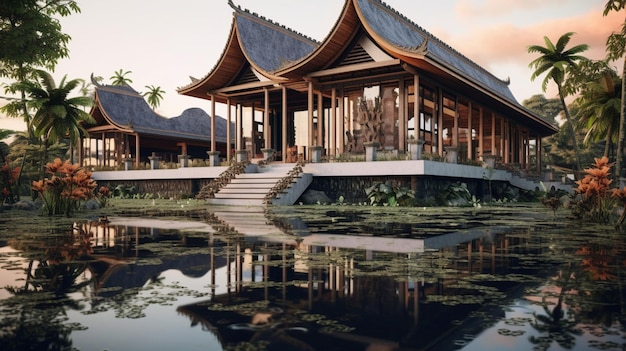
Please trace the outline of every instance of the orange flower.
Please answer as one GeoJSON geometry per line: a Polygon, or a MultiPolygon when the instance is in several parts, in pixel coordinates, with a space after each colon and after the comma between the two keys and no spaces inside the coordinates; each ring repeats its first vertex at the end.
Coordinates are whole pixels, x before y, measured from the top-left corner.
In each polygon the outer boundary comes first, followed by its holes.
{"type": "Polygon", "coordinates": [[[45,168],[46,173],[53,174],[57,173],[59,170],[63,165],[63,163],[60,158],[56,158],[53,162],[48,163],[45,168]]]}
{"type": "Polygon", "coordinates": [[[612,196],[618,199],[624,203],[626,203],[626,187],[622,188],[624,189],[613,189],[612,192],[612,196]]]}
{"type": "Polygon", "coordinates": [[[80,165],[76,164],[71,164],[68,159],[59,169],[59,173],[60,172],[66,173],[69,177],[73,176],[79,172],[81,168],[80,165]]]}
{"type": "Polygon", "coordinates": [[[46,189],[47,188],[45,180],[41,180],[39,181],[33,181],[32,184],[31,189],[39,193],[43,193],[46,189]]]}

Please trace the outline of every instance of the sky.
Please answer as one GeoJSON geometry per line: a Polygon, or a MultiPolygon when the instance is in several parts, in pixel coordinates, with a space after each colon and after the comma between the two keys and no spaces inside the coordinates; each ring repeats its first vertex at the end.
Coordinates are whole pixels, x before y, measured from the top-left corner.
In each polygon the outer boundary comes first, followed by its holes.
{"type": "MultiPolygon", "coordinates": [[[[60,19],[63,31],[71,36],[69,57],[60,61],[53,75],[58,82],[64,76],[89,80],[90,75],[103,77],[106,84],[117,70],[130,71],[127,77],[134,81],[130,84],[136,91],[145,92],[147,86],[158,86],[165,91],[164,99],[155,111],[165,117],[178,117],[186,108],[199,107],[210,113],[210,101],[179,95],[176,90],[191,83],[190,77],[201,78],[207,75],[216,65],[226,45],[231,27],[233,10],[228,4],[228,0],[180,0],[176,1],[132,0],[115,0],[99,1],[77,0],[82,12],[60,19]]],[[[591,48],[582,55],[594,59],[604,59],[606,38],[613,32],[619,32],[625,13],[613,13],[605,17],[602,13],[606,0],[443,0],[431,1],[385,0],[387,4],[499,78],[511,80],[510,89],[520,103],[535,94],[542,94],[541,83],[543,76],[531,83],[532,69],[527,66],[537,55],[526,52],[529,45],[544,45],[544,35],[554,42],[565,32],[575,32],[570,45],[587,44],[591,48]]],[[[338,19],[345,0],[232,0],[235,4],[320,41],[324,40],[338,19]]],[[[20,129],[20,121],[0,119],[0,129],[20,129]]],[[[549,98],[556,97],[556,89],[551,85],[545,95],[549,98]]],[[[218,105],[216,113],[225,117],[225,107],[218,105]]],[[[621,64],[616,62],[615,67],[621,74],[621,64]]]]}

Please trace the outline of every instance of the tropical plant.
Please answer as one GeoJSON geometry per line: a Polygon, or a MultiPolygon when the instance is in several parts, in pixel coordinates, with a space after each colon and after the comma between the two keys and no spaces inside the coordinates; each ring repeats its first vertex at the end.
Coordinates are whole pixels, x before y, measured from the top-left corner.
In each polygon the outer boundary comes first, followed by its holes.
{"type": "Polygon", "coordinates": [[[42,155],[41,164],[47,162],[47,149],[50,144],[66,138],[72,143],[77,144],[81,136],[87,133],[83,124],[96,123],[92,116],[79,107],[91,106],[93,100],[87,96],[67,97],[81,82],[80,78],[67,81],[65,75],[57,87],[52,76],[47,71],[37,70],[38,82],[25,82],[25,89],[30,95],[29,105],[37,111],[32,119],[35,135],[42,138],[44,151],[42,155]]]}
{"type": "Polygon", "coordinates": [[[147,103],[151,106],[153,110],[154,110],[161,105],[160,104],[163,99],[163,95],[166,92],[162,90],[160,86],[155,86],[151,85],[149,86],[144,86],[149,90],[141,95],[147,98],[147,103]]]}
{"type": "Polygon", "coordinates": [[[52,162],[47,164],[44,171],[52,177],[37,181],[33,181],[32,185],[32,189],[37,192],[38,196],[43,202],[44,206],[43,209],[49,216],[63,214],[70,217],[74,210],[78,209],[81,200],[85,200],[93,197],[97,184],[91,177],[92,173],[75,164],[71,164],[68,160],[64,162],[57,158],[52,162]]]}
{"type": "Polygon", "coordinates": [[[588,45],[584,44],[578,45],[568,49],[566,47],[572,38],[573,32],[568,32],[561,36],[555,44],[546,36],[544,37],[545,47],[538,45],[533,45],[528,47],[528,53],[537,53],[541,54],[528,65],[535,70],[531,76],[531,81],[544,74],[546,74],[542,82],[542,89],[544,93],[547,89],[547,85],[552,80],[557,86],[559,96],[566,120],[570,123],[569,126],[572,130],[572,139],[576,160],[577,170],[581,170],[581,166],[576,135],[569,111],[565,101],[565,97],[568,92],[563,88],[568,75],[573,71],[577,69],[577,61],[586,60],[580,53],[588,49],[588,45]]]}
{"type": "Polygon", "coordinates": [[[111,83],[112,85],[121,86],[128,85],[128,83],[132,83],[133,82],[131,78],[125,77],[129,74],[133,72],[131,71],[124,71],[123,69],[119,69],[119,70],[114,72],[114,75],[110,77],[111,83]]]}
{"type": "MultiPolygon", "coordinates": [[[[606,48],[608,55],[606,60],[617,60],[622,59],[622,71],[621,100],[619,126],[616,160],[616,178],[620,177],[622,173],[622,160],[624,149],[624,145],[626,117],[626,85],[624,81],[626,78],[626,19],[623,24],[620,32],[611,34],[607,39],[606,48]]],[[[626,0],[607,0],[603,13],[604,17],[613,11],[622,11],[626,6],[626,0]]]]}
{"type": "Polygon", "coordinates": [[[579,128],[586,130],[584,142],[587,146],[590,142],[605,141],[605,147],[603,155],[609,158],[609,153],[610,147],[613,143],[617,143],[619,127],[619,117],[621,102],[621,81],[617,78],[617,74],[612,71],[606,71],[599,79],[591,81],[584,85],[579,96],[575,101],[578,105],[578,109],[576,118],[579,128]]]}
{"type": "Polygon", "coordinates": [[[610,170],[613,165],[606,156],[601,158],[596,158],[592,167],[584,170],[585,176],[580,180],[576,181],[577,187],[574,192],[579,195],[572,205],[572,213],[578,217],[601,223],[607,223],[615,207],[615,197],[611,187],[612,180],[610,170]]]}
{"type": "Polygon", "coordinates": [[[414,203],[414,194],[409,188],[402,188],[394,184],[388,180],[389,181],[375,183],[371,186],[365,189],[366,195],[370,201],[370,205],[375,206],[388,206],[392,207],[399,206],[412,206],[414,203]]]}

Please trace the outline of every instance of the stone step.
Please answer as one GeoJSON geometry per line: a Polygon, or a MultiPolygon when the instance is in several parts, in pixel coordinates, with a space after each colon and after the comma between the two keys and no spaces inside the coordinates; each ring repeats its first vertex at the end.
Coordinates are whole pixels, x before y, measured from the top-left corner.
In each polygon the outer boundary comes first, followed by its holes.
{"type": "Polygon", "coordinates": [[[264,206],[264,201],[261,199],[251,199],[229,198],[211,198],[206,200],[208,204],[218,205],[241,206],[264,206]]]}
{"type": "Polygon", "coordinates": [[[272,187],[228,187],[221,190],[216,194],[264,194],[268,193],[271,188],[272,187]]]}
{"type": "Polygon", "coordinates": [[[215,194],[215,198],[223,198],[244,199],[264,199],[266,192],[260,193],[241,192],[237,193],[224,193],[221,191],[215,194]]]}

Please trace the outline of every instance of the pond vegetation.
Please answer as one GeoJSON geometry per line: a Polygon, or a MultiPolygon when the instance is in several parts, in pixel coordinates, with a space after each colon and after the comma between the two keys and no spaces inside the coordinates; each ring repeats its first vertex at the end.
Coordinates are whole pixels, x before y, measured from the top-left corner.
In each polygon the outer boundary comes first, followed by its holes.
{"type": "Polygon", "coordinates": [[[5,350],[23,350],[50,347],[61,350],[121,349],[135,344],[137,349],[165,350],[175,348],[188,349],[201,345],[204,349],[249,350],[364,350],[368,347],[410,350],[496,350],[513,345],[517,350],[618,349],[624,348],[624,233],[611,224],[581,222],[563,207],[553,210],[535,202],[476,207],[305,206],[273,207],[257,216],[252,210],[242,208],[234,214],[223,208],[208,208],[199,200],[131,199],[111,198],[108,205],[81,218],[49,217],[27,211],[7,210],[0,219],[0,274],[5,289],[0,294],[0,340],[5,350]],[[233,214],[243,219],[232,222],[233,214]]]}

